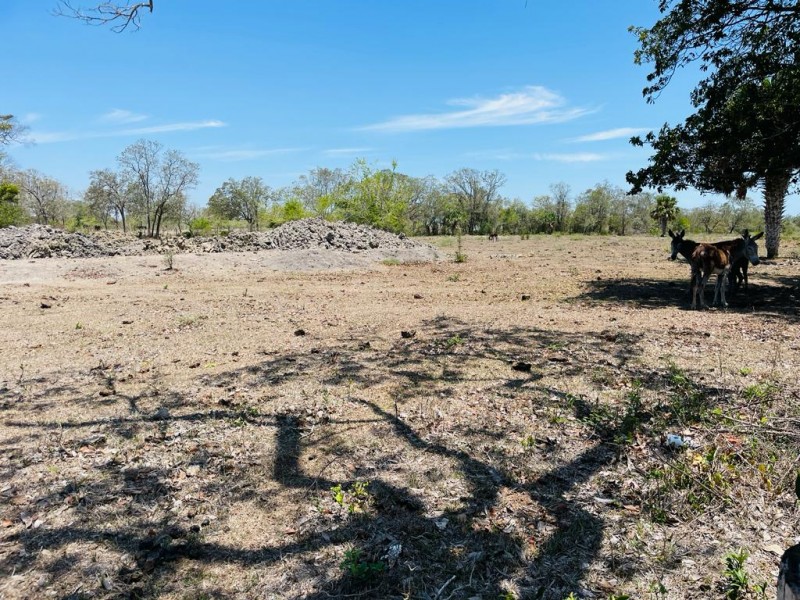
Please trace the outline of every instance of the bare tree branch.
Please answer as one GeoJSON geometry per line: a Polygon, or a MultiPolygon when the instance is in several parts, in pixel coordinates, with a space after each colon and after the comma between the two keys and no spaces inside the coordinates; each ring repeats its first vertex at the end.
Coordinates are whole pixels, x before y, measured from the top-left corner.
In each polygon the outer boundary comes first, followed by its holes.
{"type": "Polygon", "coordinates": [[[103,25],[114,23],[110,30],[119,33],[131,26],[137,30],[140,28],[140,18],[142,9],[148,9],[152,14],[154,0],[150,0],[139,2],[103,2],[89,8],[74,7],[69,0],[59,0],[59,5],[53,14],[77,19],[91,25],[103,25]]]}
{"type": "Polygon", "coordinates": [[[27,127],[20,125],[16,120],[13,115],[8,114],[6,115],[0,114],[0,146],[11,144],[13,142],[22,142],[26,132],[27,132],[27,127]]]}

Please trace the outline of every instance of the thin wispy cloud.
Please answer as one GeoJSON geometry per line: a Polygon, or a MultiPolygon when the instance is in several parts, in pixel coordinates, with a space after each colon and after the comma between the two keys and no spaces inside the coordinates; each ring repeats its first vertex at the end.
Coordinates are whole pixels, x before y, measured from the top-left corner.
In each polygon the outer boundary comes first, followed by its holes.
{"type": "Polygon", "coordinates": [[[44,117],[39,113],[32,112],[24,114],[19,120],[21,124],[25,125],[29,125],[42,119],[44,117]]]}
{"type": "Polygon", "coordinates": [[[132,111],[121,109],[114,109],[100,116],[99,121],[104,123],[121,124],[127,124],[139,122],[146,120],[149,117],[146,115],[134,113],[132,111]]]}
{"type": "Polygon", "coordinates": [[[233,149],[207,148],[200,149],[194,153],[195,157],[226,162],[236,162],[254,160],[270,156],[290,154],[300,152],[303,148],[252,149],[233,149]]]}
{"type": "Polygon", "coordinates": [[[329,156],[353,156],[366,154],[371,152],[375,149],[367,147],[360,148],[336,148],[324,150],[322,154],[329,156]]]}
{"type": "Polygon", "coordinates": [[[152,126],[123,130],[117,133],[123,135],[142,135],[154,133],[159,133],[181,131],[191,131],[201,129],[214,128],[218,128],[226,126],[225,122],[217,120],[207,120],[196,122],[183,122],[152,126]]]}
{"type": "Polygon", "coordinates": [[[535,160],[544,161],[550,161],[568,163],[597,162],[611,158],[607,155],[596,153],[545,153],[543,154],[535,154],[531,157],[535,160]]]}
{"type": "Polygon", "coordinates": [[[464,108],[447,112],[424,114],[414,114],[395,117],[383,122],[361,127],[362,130],[393,132],[498,126],[528,125],[565,122],[578,118],[594,110],[582,107],[570,107],[565,99],[557,93],[540,86],[528,86],[517,92],[507,93],[491,98],[483,98],[457,99],[449,101],[447,105],[464,108]]]}
{"type": "Polygon", "coordinates": [[[628,128],[619,128],[608,130],[598,132],[574,138],[569,141],[580,142],[590,142],[603,141],[621,138],[628,138],[650,130],[646,128],[628,128]]]}
{"type": "Polygon", "coordinates": [[[32,141],[38,144],[44,144],[90,139],[114,137],[127,137],[173,132],[185,132],[203,129],[224,127],[227,123],[217,120],[205,120],[203,121],[170,123],[145,127],[131,128],[101,131],[32,132],[31,137],[32,141]]]}
{"type": "Polygon", "coordinates": [[[612,159],[612,156],[608,154],[583,152],[577,153],[541,153],[521,152],[510,150],[501,149],[478,152],[466,153],[466,157],[484,160],[511,161],[530,160],[569,163],[592,162],[612,159]]]}

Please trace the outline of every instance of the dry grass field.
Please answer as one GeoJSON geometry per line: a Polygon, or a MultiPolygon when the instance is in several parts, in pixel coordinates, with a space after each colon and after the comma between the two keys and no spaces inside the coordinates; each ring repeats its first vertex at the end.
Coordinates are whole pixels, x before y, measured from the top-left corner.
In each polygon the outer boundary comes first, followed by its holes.
{"type": "Polygon", "coordinates": [[[773,598],[779,558],[800,532],[794,490],[800,444],[800,261],[797,244],[784,243],[783,258],[750,268],[750,293],[738,293],[728,309],[688,310],[688,265],[667,260],[669,238],[540,237],[463,240],[467,262],[454,263],[455,240],[432,240],[448,258],[432,263],[361,262],[331,255],[270,252],[175,256],[172,271],[159,256],[0,262],[0,598],[322,599],[329,598],[499,599],[634,598],[759,598],[773,598]],[[681,448],[667,444],[669,434],[680,436],[681,448]]]}

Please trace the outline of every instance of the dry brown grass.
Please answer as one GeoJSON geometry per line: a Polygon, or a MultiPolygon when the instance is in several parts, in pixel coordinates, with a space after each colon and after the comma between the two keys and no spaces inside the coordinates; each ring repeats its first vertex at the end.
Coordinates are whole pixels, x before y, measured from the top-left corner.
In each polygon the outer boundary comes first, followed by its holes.
{"type": "MultiPolygon", "coordinates": [[[[794,541],[798,526],[792,490],[798,454],[799,260],[788,257],[751,269],[751,292],[726,310],[688,311],[688,266],[666,261],[667,242],[661,239],[537,237],[528,241],[464,239],[465,263],[375,264],[372,269],[311,271],[309,262],[290,263],[272,253],[175,257],[175,270],[165,271],[158,256],[0,264],[0,597],[263,598],[532,598],[601,597],[625,593],[637,598],[721,598],[726,584],[723,556],[742,547],[751,553],[746,565],[752,584],[767,582],[770,597],[780,552],[794,541]],[[690,437],[695,447],[677,452],[662,444],[667,432],[690,437]]],[[[797,257],[797,247],[785,244],[784,255],[797,257]]]]}

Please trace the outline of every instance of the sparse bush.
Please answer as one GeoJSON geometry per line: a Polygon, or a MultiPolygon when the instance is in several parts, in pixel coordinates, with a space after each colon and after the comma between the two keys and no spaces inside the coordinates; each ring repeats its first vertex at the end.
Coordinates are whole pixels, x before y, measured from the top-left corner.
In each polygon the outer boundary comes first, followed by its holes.
{"type": "Polygon", "coordinates": [[[169,250],[163,254],[163,261],[165,266],[165,270],[170,271],[174,269],[174,251],[169,250]]]}
{"type": "Polygon", "coordinates": [[[364,560],[362,551],[354,548],[345,552],[345,557],[341,564],[341,568],[350,574],[351,577],[358,580],[367,580],[383,572],[386,569],[384,563],[380,561],[372,562],[364,560]]]}

